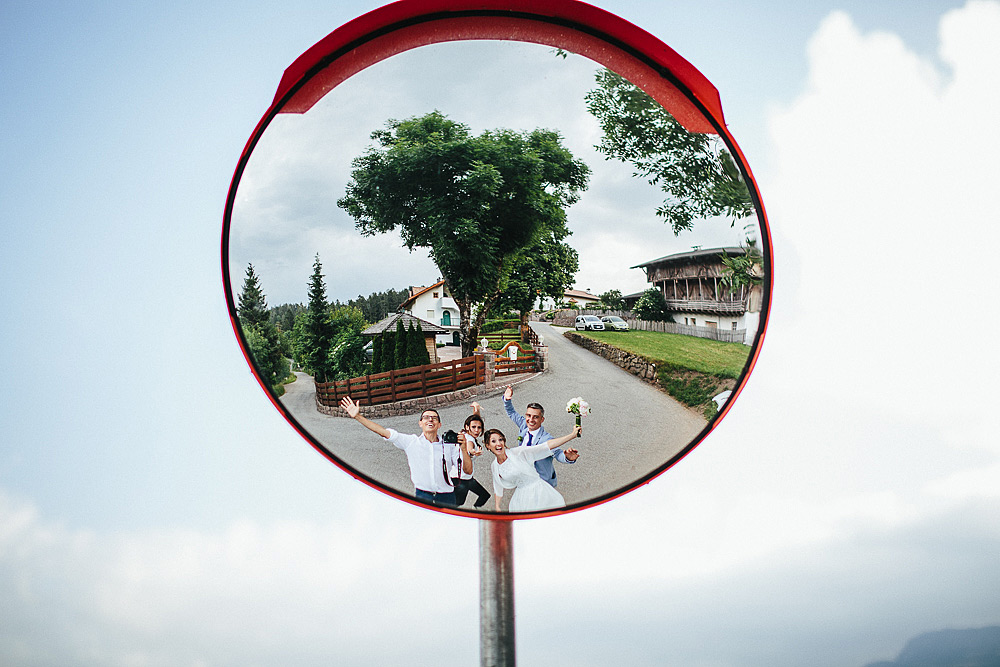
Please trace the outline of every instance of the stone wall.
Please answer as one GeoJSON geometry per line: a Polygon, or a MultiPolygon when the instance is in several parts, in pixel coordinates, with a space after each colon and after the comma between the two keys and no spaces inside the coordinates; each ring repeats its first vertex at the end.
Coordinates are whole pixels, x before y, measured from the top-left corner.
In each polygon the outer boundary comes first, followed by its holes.
{"type": "Polygon", "coordinates": [[[589,338],[575,331],[569,331],[562,334],[568,339],[578,345],[608,360],[641,379],[655,386],[659,386],[658,381],[656,363],[638,355],[623,350],[606,343],[589,338]]]}

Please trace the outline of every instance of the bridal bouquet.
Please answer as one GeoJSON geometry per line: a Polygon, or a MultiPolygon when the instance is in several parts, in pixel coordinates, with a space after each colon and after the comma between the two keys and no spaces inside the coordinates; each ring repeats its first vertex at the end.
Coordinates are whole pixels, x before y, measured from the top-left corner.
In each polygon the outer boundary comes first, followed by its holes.
{"type": "Polygon", "coordinates": [[[566,411],[576,415],[576,425],[581,426],[581,418],[590,414],[590,406],[585,400],[580,397],[577,397],[570,400],[567,404],[566,411]]]}

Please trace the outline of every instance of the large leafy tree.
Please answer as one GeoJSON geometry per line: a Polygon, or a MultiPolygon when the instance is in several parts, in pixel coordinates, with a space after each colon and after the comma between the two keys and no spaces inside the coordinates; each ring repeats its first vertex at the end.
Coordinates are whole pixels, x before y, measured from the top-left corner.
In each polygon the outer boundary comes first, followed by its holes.
{"type": "Polygon", "coordinates": [[[494,306],[495,312],[519,311],[522,326],[526,325],[528,315],[539,299],[548,297],[558,301],[562,299],[566,289],[572,286],[579,266],[578,252],[561,239],[565,237],[557,231],[547,231],[534,243],[518,253],[511,265],[512,269],[494,306]]]}
{"type": "Polygon", "coordinates": [[[665,195],[664,203],[655,212],[671,226],[675,235],[692,228],[695,219],[723,215],[736,219],[748,217],[755,211],[745,182],[732,157],[717,136],[690,132],[685,129],[658,103],[628,80],[607,69],[597,73],[597,86],[585,96],[587,109],[599,120],[604,136],[596,148],[610,159],[614,158],[632,164],[636,175],[661,188],[665,195]]]}
{"type": "Polygon", "coordinates": [[[589,168],[565,149],[557,132],[539,129],[529,132],[494,130],[473,137],[468,127],[435,112],[401,121],[392,120],[371,135],[377,144],[353,161],[352,178],[338,204],[355,219],[358,230],[366,236],[398,229],[407,249],[428,248],[461,312],[460,334],[463,352],[470,355],[486,313],[499,296],[519,254],[547,231],[566,236],[566,207],[577,201],[589,178],[589,168]],[[473,305],[481,306],[473,318],[473,305]]]}

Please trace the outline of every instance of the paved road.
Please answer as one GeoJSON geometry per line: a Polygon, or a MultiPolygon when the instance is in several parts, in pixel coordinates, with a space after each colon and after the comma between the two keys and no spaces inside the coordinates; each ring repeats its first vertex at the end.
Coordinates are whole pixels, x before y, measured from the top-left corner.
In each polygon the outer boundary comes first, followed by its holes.
{"type": "MultiPolygon", "coordinates": [[[[528,402],[538,402],[546,408],[545,428],[557,436],[571,431],[575,417],[565,411],[566,402],[579,395],[590,403],[593,413],[583,420],[584,436],[573,443],[582,453],[576,464],[556,464],[559,490],[569,504],[590,500],[616,490],[659,467],[688,444],[705,426],[707,422],[663,393],[602,358],[568,341],[559,329],[543,323],[531,323],[549,348],[549,370],[515,386],[513,405],[521,413],[528,402]]],[[[392,488],[409,494],[413,491],[404,453],[350,419],[325,416],[315,410],[312,379],[301,374],[298,381],[286,386],[287,393],[280,399],[302,426],[348,465],[392,488]]],[[[503,410],[500,389],[480,397],[486,428],[499,428],[512,440],[516,440],[516,429],[503,410]]],[[[471,411],[466,404],[440,409],[443,427],[457,430],[471,411]]],[[[419,433],[418,415],[380,419],[381,425],[404,432],[419,433]]],[[[490,466],[493,456],[486,452],[474,460],[475,476],[492,493],[490,466]]],[[[506,509],[510,491],[502,503],[506,509]]]]}

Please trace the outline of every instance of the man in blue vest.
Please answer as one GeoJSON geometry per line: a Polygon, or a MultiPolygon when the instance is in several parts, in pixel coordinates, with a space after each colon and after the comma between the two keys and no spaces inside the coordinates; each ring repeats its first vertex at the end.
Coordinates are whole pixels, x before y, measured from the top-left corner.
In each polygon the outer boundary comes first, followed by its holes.
{"type": "MultiPolygon", "coordinates": [[[[541,426],[544,420],[544,409],[539,403],[528,403],[523,417],[512,406],[513,387],[508,384],[503,395],[503,402],[506,413],[519,429],[519,444],[527,446],[534,446],[545,442],[553,437],[541,426]]],[[[579,458],[579,451],[573,448],[557,448],[553,450],[553,455],[535,462],[535,467],[540,477],[552,486],[556,488],[557,482],[553,459],[557,460],[562,463],[573,463],[579,458]]]]}

